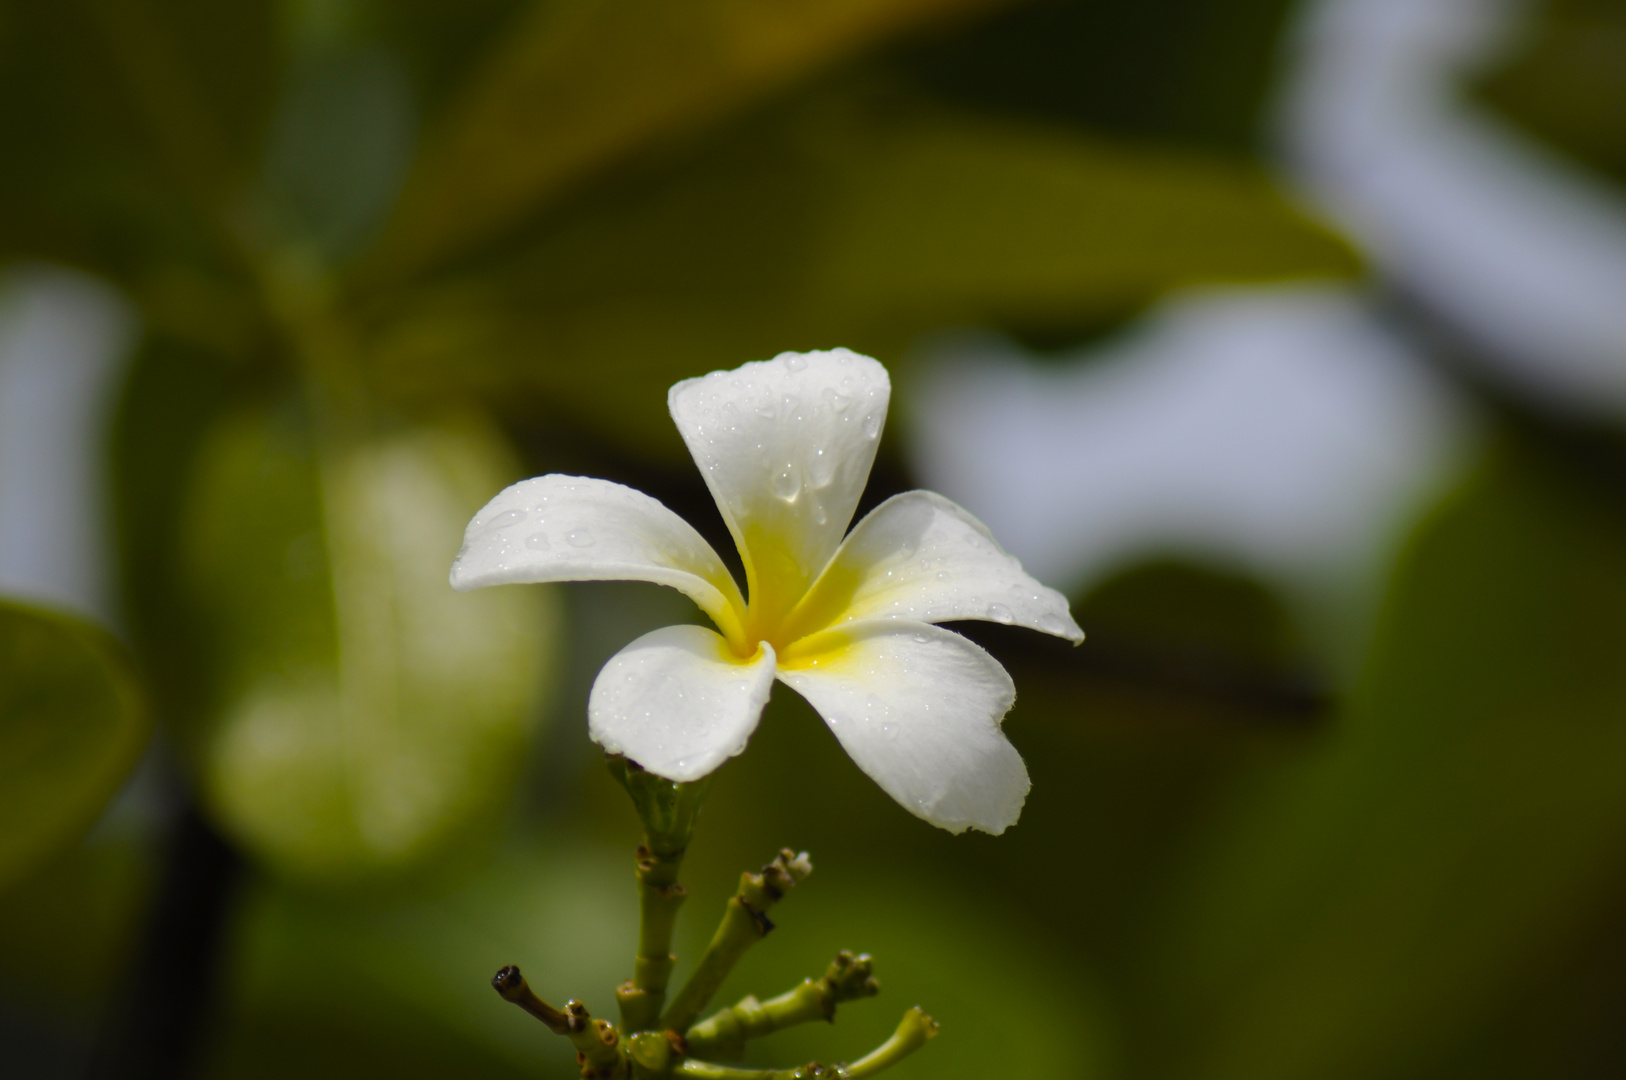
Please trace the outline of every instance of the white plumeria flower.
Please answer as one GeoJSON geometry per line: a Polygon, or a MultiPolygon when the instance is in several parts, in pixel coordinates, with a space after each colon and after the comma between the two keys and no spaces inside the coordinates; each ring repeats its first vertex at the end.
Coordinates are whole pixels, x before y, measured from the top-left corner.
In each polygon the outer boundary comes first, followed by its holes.
{"type": "Polygon", "coordinates": [[[749,604],[719,556],[692,527],[654,499],[628,487],[597,479],[548,474],[506,488],[472,519],[449,580],[459,590],[502,584],[592,580],[642,580],[672,587],[692,598],[718,628],[675,625],[646,634],[622,650],[599,673],[589,699],[590,736],[603,747],[673,781],[697,781],[743,750],[778,679],[799,692],[821,715],[859,767],[908,810],[945,829],[1001,832],[1017,819],[1030,784],[1024,764],[999,727],[1016,694],[1006,670],[978,645],[933,623],[975,618],[1028,627],[1078,642],[1083,638],[1062,595],[1032,579],[971,514],[934,492],[912,491],[888,499],[843,536],[865,486],[889,402],[889,375],[878,361],[842,349],[782,356],[678,383],[669,392],[669,409],[725,520],[743,560],[749,604]]]}

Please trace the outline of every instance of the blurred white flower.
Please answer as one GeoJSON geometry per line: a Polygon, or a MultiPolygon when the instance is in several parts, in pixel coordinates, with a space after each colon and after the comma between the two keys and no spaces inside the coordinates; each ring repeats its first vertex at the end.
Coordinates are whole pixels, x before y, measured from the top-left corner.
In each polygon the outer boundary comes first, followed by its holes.
{"type": "Polygon", "coordinates": [[[909,811],[945,829],[1001,832],[1017,818],[1029,787],[1025,766],[999,727],[1015,696],[1009,674],[979,646],[934,624],[971,618],[1020,625],[1076,641],[1083,639],[1063,596],[1032,579],[973,516],[937,494],[916,490],[886,500],[843,537],[868,478],[891,394],[887,372],[878,362],[845,350],[792,354],[678,383],[669,391],[669,409],[728,525],[744,564],[749,604],[715,551],[693,528],[657,501],[635,490],[603,480],[555,475],[526,480],[503,491],[474,517],[451,573],[453,588],[574,580],[645,580],[676,588],[695,601],[719,630],[682,624],[651,632],[626,647],[600,671],[589,700],[590,735],[603,746],[672,781],[698,780],[744,749],[777,678],[799,692],[820,714],[858,765],[909,811]]]}

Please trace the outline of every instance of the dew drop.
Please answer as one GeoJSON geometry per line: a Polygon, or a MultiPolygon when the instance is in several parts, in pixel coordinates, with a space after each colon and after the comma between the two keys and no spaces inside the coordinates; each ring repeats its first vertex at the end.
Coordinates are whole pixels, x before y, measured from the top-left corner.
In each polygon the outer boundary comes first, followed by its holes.
{"type": "Polygon", "coordinates": [[[816,449],[808,466],[808,478],[809,484],[814,490],[819,490],[829,486],[833,482],[835,470],[835,457],[823,447],[816,449]]]}
{"type": "Polygon", "coordinates": [[[872,413],[864,418],[862,426],[864,437],[872,440],[878,437],[881,422],[878,414],[872,413]]]}
{"type": "Polygon", "coordinates": [[[987,618],[1000,623],[1009,624],[1015,620],[1011,609],[1001,603],[991,603],[987,609],[987,618]]]}
{"type": "Polygon", "coordinates": [[[1043,631],[1054,634],[1065,634],[1068,629],[1066,622],[1056,615],[1045,615],[1038,621],[1038,627],[1043,631]]]}
{"type": "Polygon", "coordinates": [[[524,510],[514,509],[495,515],[485,524],[488,529],[499,529],[523,521],[528,516],[524,510]]]}
{"type": "Polygon", "coordinates": [[[542,532],[537,532],[527,537],[524,543],[528,549],[539,551],[544,551],[549,550],[551,546],[546,533],[542,532]]]}
{"type": "Polygon", "coordinates": [[[880,730],[883,737],[890,741],[895,741],[899,733],[899,727],[896,723],[888,721],[881,724],[880,730]]]}
{"type": "Polygon", "coordinates": [[[588,528],[579,528],[566,534],[566,541],[571,547],[582,548],[590,547],[595,543],[595,539],[588,528]]]}
{"type": "Polygon", "coordinates": [[[823,397],[836,413],[844,412],[852,403],[852,397],[838,392],[833,388],[827,386],[823,392],[823,397]]]}
{"type": "Polygon", "coordinates": [[[791,417],[800,405],[800,399],[794,395],[783,395],[781,402],[783,414],[787,417],[791,417]]]}
{"type": "Polygon", "coordinates": [[[924,644],[930,643],[931,639],[928,634],[918,633],[912,636],[915,643],[924,644]]]}
{"type": "Polygon", "coordinates": [[[774,407],[771,403],[765,403],[758,406],[755,411],[757,415],[765,419],[774,419],[777,414],[774,407]]]}
{"type": "Polygon", "coordinates": [[[788,464],[774,476],[771,485],[772,493],[778,498],[787,502],[794,501],[800,493],[801,487],[801,481],[797,470],[793,462],[788,464]]]}
{"type": "Polygon", "coordinates": [[[786,357],[785,361],[785,365],[788,370],[792,372],[798,372],[804,370],[807,366],[807,360],[802,355],[791,355],[786,357]]]}
{"type": "Polygon", "coordinates": [[[813,517],[816,524],[821,526],[827,523],[828,519],[828,514],[822,504],[816,504],[814,508],[813,517]]]}
{"type": "Polygon", "coordinates": [[[936,575],[937,580],[942,581],[948,581],[950,578],[950,574],[946,571],[938,571],[936,575]]]}

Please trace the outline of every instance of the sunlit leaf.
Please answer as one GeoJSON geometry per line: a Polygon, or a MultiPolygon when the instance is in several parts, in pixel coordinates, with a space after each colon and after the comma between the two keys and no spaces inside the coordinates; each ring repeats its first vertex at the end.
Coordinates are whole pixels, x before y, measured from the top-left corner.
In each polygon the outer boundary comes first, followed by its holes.
{"type": "Polygon", "coordinates": [[[146,744],[150,724],[142,697],[123,649],[104,631],[70,616],[0,600],[0,822],[0,888],[4,888],[51,852],[76,839],[91,824],[128,775],[146,744]]]}
{"type": "Polygon", "coordinates": [[[897,363],[920,334],[950,325],[1081,327],[1193,282],[1256,280],[1353,273],[1354,259],[1342,243],[1300,214],[1259,170],[1192,154],[1130,150],[1068,132],[937,112],[883,93],[812,100],[719,140],[690,164],[658,179],[621,186],[578,204],[522,256],[413,292],[384,319],[376,356],[382,374],[399,392],[435,397],[451,388],[483,390],[508,407],[541,408],[594,428],[621,447],[676,449],[665,418],[665,390],[675,379],[787,350],[846,345],[897,363]]]}
{"type": "Polygon", "coordinates": [[[711,0],[674,7],[648,0],[563,0],[531,5],[442,120],[406,190],[398,218],[375,269],[387,276],[399,276],[497,233],[585,174],[640,146],[694,129],[695,125],[900,30],[990,5],[993,0],[785,0],[767,5],[747,0],[711,0]]]}
{"type": "Polygon", "coordinates": [[[1589,921],[1626,848],[1626,670],[1616,655],[1626,629],[1626,518],[1593,479],[1523,445],[1504,447],[1474,483],[1427,522],[1404,559],[1380,621],[1378,641],[1336,736],[1278,784],[1250,778],[1237,815],[1218,818],[1216,842],[1196,875],[1177,889],[1181,916],[1156,935],[1165,949],[1159,991],[1170,1009],[1156,1053],[1178,1046],[1183,1060],[1166,1074],[1224,1079],[1435,1074],[1452,1047],[1508,999],[1530,965],[1589,921]]]}
{"type": "Polygon", "coordinates": [[[471,422],[407,428],[356,445],[319,451],[296,410],[239,412],[218,426],[201,449],[186,522],[185,550],[190,591],[213,633],[214,712],[194,743],[207,801],[237,840],[272,864],[291,873],[340,879],[415,862],[505,806],[539,715],[539,698],[551,654],[556,616],[552,595],[542,589],[505,589],[467,595],[451,592],[445,577],[471,513],[513,476],[513,467],[493,434],[471,422]]]}

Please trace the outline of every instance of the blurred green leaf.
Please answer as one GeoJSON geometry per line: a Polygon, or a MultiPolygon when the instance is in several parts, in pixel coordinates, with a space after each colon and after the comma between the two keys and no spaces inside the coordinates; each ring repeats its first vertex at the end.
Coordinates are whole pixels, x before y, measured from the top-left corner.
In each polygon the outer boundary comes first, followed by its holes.
{"type": "Polygon", "coordinates": [[[320,451],[296,409],[228,413],[200,447],[184,520],[185,583],[213,638],[214,710],[194,741],[207,801],[237,840],[284,872],[336,880],[412,864],[505,808],[537,720],[558,618],[552,593],[539,589],[501,589],[461,596],[445,580],[468,517],[516,471],[498,437],[472,419],[405,428],[357,445],[320,451]]]}
{"type": "Polygon", "coordinates": [[[404,64],[394,50],[377,46],[315,49],[292,65],[268,138],[262,190],[272,229],[297,241],[312,243],[331,260],[343,260],[369,239],[391,208],[415,149],[416,119],[404,64]]]}
{"type": "Polygon", "coordinates": [[[543,408],[626,449],[675,453],[679,444],[665,417],[665,388],[680,378],[787,350],[847,345],[896,363],[920,334],[955,324],[1083,326],[1193,282],[1350,274],[1357,266],[1347,246],[1301,215],[1259,170],[1192,154],[1128,150],[1062,130],[942,113],[882,91],[819,96],[714,140],[691,162],[662,177],[628,181],[574,204],[523,255],[413,291],[381,317],[375,357],[382,378],[403,394],[433,399],[453,388],[483,392],[509,410],[543,408]]]}
{"type": "Polygon", "coordinates": [[[77,838],[95,820],[141,756],[149,735],[149,719],[134,675],[122,648],[107,633],[80,619],[0,599],[0,822],[0,890],[29,871],[40,859],[77,838]]]}
{"type": "Polygon", "coordinates": [[[531,5],[437,126],[405,191],[395,224],[374,267],[395,280],[491,237],[593,170],[651,141],[667,142],[724,110],[731,110],[872,43],[912,27],[990,5],[991,0],[784,0],[767,6],[750,0],[709,0],[676,8],[646,0],[556,0],[531,5]]]}
{"type": "Polygon", "coordinates": [[[1566,153],[1622,182],[1626,182],[1626,6],[1615,0],[1548,0],[1533,12],[1533,30],[1510,51],[1506,61],[1483,75],[1477,92],[1504,114],[1566,153]]]}
{"type": "Polygon", "coordinates": [[[1175,1057],[1165,1074],[1216,1078],[1439,1076],[1453,1046],[1507,1000],[1530,965],[1595,917],[1626,854],[1626,672],[1617,655],[1626,626],[1626,513],[1607,483],[1524,443],[1503,446],[1479,476],[1420,529],[1393,582],[1369,662],[1337,735],[1300,767],[1275,778],[1243,777],[1230,812],[1216,814],[1212,846],[1175,891],[1177,916],[1161,930],[1160,990],[1168,1011],[1154,1052],[1175,1057]]]}
{"type": "Polygon", "coordinates": [[[231,265],[218,216],[244,176],[258,144],[275,79],[275,44],[270,0],[217,4],[201,0],[91,0],[46,4],[0,1],[0,138],[8,149],[0,158],[0,258],[52,258],[96,271],[138,288],[176,261],[197,267],[231,265]]]}
{"type": "Polygon", "coordinates": [[[1259,147],[1261,108],[1268,102],[1280,62],[1281,32],[1296,7],[1291,0],[1140,0],[1134,3],[1104,3],[1099,0],[1037,0],[997,12],[966,31],[923,41],[899,55],[899,65],[935,92],[964,105],[1065,121],[1142,140],[1176,141],[1248,154],[1259,147]]]}

